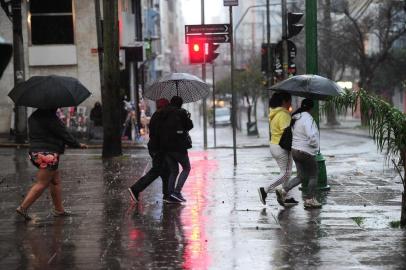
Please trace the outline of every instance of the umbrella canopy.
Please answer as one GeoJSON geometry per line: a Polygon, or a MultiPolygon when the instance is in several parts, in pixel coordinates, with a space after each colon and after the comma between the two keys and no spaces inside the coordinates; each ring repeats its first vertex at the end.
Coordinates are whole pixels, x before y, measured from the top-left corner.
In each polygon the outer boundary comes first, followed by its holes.
{"type": "Polygon", "coordinates": [[[270,89],[271,90],[283,92],[287,92],[293,95],[316,99],[327,99],[328,97],[341,95],[344,92],[340,86],[339,86],[333,81],[324,77],[316,75],[298,75],[287,79],[272,86],[270,89]]]}
{"type": "Polygon", "coordinates": [[[16,105],[45,109],[53,109],[63,107],[77,106],[90,96],[91,94],[88,89],[84,86],[75,78],[55,75],[51,75],[49,76],[34,76],[22,83],[15,86],[8,95],[13,100],[16,105]]]}
{"type": "Polygon", "coordinates": [[[161,98],[165,98],[169,100],[174,96],[178,96],[182,98],[185,103],[193,102],[204,98],[208,96],[210,87],[203,81],[199,78],[193,75],[186,73],[172,73],[152,83],[146,90],[144,96],[149,99],[153,100],[157,100],[161,98]]]}

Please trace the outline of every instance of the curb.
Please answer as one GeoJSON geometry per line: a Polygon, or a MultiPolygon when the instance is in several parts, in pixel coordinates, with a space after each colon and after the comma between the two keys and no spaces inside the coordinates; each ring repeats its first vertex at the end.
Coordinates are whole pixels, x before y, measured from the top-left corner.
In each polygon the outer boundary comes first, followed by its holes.
{"type": "MultiPolygon", "coordinates": [[[[0,148],[18,148],[16,149],[25,148],[29,148],[29,144],[25,144],[7,143],[0,143],[0,148]]],[[[139,145],[123,144],[122,147],[122,149],[147,149],[147,146],[145,145],[139,145]]],[[[102,149],[104,145],[100,144],[94,144],[92,145],[88,145],[88,149],[102,149]]],[[[68,147],[67,149],[69,149],[68,147]]]]}

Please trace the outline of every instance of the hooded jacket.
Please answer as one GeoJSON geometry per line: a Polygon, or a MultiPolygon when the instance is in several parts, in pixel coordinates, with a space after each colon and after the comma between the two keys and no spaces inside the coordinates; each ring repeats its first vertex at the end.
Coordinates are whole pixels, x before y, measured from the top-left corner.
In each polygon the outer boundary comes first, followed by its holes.
{"type": "Polygon", "coordinates": [[[295,122],[292,129],[292,149],[300,150],[307,153],[311,155],[316,155],[319,149],[319,133],[317,125],[312,116],[307,112],[303,112],[292,117],[297,120],[295,122]]]}
{"type": "Polygon", "coordinates": [[[276,144],[278,145],[283,132],[285,128],[289,126],[291,121],[291,117],[290,113],[286,108],[282,107],[277,107],[273,109],[270,109],[269,118],[270,127],[271,133],[271,139],[270,143],[272,144],[276,144]]]}
{"type": "Polygon", "coordinates": [[[65,145],[67,145],[73,148],[80,148],[80,144],[68,131],[65,126],[52,110],[42,110],[38,109],[28,118],[29,134],[30,145],[29,152],[55,152],[60,154],[64,153],[65,145]]]}
{"type": "Polygon", "coordinates": [[[169,105],[162,110],[161,123],[159,131],[159,146],[162,151],[167,152],[187,152],[187,149],[191,147],[190,143],[188,140],[188,133],[193,127],[193,123],[185,109],[181,108],[174,107],[173,105],[169,105]]]}

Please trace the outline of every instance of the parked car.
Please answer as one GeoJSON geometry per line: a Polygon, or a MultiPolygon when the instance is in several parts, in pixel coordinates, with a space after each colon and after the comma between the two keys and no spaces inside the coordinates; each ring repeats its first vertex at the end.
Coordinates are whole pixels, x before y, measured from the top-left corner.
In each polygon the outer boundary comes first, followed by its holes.
{"type": "MultiPolygon", "coordinates": [[[[216,125],[230,125],[231,123],[231,113],[230,108],[226,107],[219,107],[221,108],[216,108],[215,112],[216,120],[216,125]]],[[[211,113],[209,121],[210,125],[213,125],[213,111],[211,111],[211,113]]]]}

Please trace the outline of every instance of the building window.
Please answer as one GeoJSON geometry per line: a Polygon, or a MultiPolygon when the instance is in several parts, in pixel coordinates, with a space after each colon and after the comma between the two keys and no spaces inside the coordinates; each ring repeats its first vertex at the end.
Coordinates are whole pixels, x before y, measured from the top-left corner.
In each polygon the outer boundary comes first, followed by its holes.
{"type": "Polygon", "coordinates": [[[72,0],[30,0],[29,3],[31,30],[31,44],[34,45],[63,44],[74,44],[74,32],[73,21],[72,0]]]}

